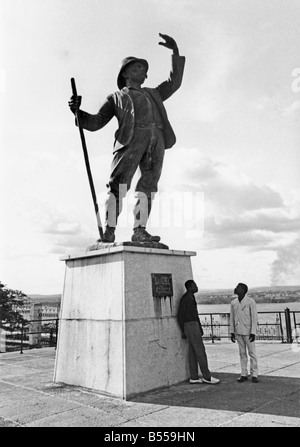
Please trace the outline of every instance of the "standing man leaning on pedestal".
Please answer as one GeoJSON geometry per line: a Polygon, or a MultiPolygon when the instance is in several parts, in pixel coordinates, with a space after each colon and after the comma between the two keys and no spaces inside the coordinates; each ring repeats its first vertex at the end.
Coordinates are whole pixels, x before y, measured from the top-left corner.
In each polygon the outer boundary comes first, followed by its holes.
{"type": "Polygon", "coordinates": [[[246,296],[248,289],[247,284],[239,283],[234,290],[234,294],[238,296],[231,302],[230,311],[230,323],[231,341],[233,342],[237,341],[239,347],[239,351],[241,367],[241,376],[237,381],[241,383],[248,380],[248,374],[247,365],[248,361],[247,350],[250,357],[250,373],[252,377],[252,382],[257,383],[258,381],[258,366],[255,345],[255,341],[258,319],[256,303],[252,298],[246,296]]]}
{"type": "Polygon", "coordinates": [[[136,193],[137,201],[134,211],[134,231],[131,239],[135,242],[156,242],[160,241],[160,236],[151,236],[146,230],[147,221],[151,210],[153,197],[157,190],[157,185],[161,174],[165,149],[171,148],[176,142],[175,134],[169,122],[163,102],[171,96],[181,85],[185,62],[185,57],[179,55],[179,51],[175,39],[163,34],[159,35],[166,41],[158,43],[173,51],[172,60],[172,67],[169,79],[155,88],[141,88],[147,76],[149,66],[146,60],[133,57],[127,57],[122,61],[117,80],[119,90],[107,97],[97,114],[91,114],[80,110],[81,96],[72,96],[68,106],[74,114],[78,113],[79,119],[83,128],[91,131],[95,131],[104,127],[115,115],[118,120],[119,127],[115,134],[114,148],[110,179],[107,185],[108,189],[108,198],[106,202],[105,225],[105,231],[101,241],[109,243],[115,241],[115,231],[118,217],[122,209],[122,200],[130,187],[133,176],[139,166],[141,175],[136,186],[136,193]]]}
{"type": "Polygon", "coordinates": [[[220,380],[212,377],[209,369],[205,347],[202,339],[203,333],[201,322],[200,322],[194,293],[198,292],[197,284],[192,280],[185,281],[185,286],[187,291],[182,297],[180,301],[177,315],[177,319],[182,332],[182,337],[187,338],[189,345],[189,365],[191,378],[190,379],[191,384],[201,383],[214,384],[218,384],[220,380]],[[198,371],[198,365],[199,365],[203,378],[199,378],[198,371]]]}

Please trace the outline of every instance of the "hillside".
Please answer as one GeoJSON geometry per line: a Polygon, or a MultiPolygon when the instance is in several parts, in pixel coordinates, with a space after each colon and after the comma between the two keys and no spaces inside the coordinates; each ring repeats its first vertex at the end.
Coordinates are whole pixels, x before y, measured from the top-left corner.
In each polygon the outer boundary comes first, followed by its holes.
{"type": "MultiPolygon", "coordinates": [[[[254,298],[257,303],[275,303],[296,302],[300,302],[300,286],[275,286],[271,287],[257,287],[249,289],[248,295],[254,298]]],[[[218,289],[214,290],[199,291],[195,296],[198,304],[229,304],[234,297],[233,290],[225,290],[218,289]]]]}
{"type": "MultiPolygon", "coordinates": [[[[274,286],[272,287],[256,287],[252,288],[249,291],[248,295],[253,297],[257,303],[273,303],[296,302],[300,302],[300,286],[274,286]]],[[[233,290],[229,289],[211,289],[207,290],[200,290],[195,296],[198,304],[229,304],[233,298],[233,290]]],[[[35,302],[50,306],[59,304],[61,301],[61,294],[49,295],[34,294],[32,295],[28,295],[28,298],[35,302]]]]}

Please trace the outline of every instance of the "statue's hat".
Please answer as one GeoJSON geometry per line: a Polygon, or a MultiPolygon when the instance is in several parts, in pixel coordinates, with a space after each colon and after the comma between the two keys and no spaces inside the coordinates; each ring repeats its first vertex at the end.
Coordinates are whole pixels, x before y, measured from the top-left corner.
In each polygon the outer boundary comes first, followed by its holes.
{"type": "Polygon", "coordinates": [[[125,78],[122,75],[123,70],[130,64],[134,62],[139,62],[146,66],[146,73],[147,73],[149,66],[148,62],[144,59],[142,59],[134,57],[130,56],[132,57],[126,57],[126,58],[122,60],[118,76],[117,81],[118,88],[121,90],[126,84],[125,78]]]}

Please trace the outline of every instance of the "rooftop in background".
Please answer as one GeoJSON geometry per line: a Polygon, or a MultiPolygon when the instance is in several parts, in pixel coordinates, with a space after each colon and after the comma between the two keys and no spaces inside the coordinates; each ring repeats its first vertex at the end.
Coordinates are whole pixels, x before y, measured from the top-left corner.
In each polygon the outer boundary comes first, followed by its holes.
{"type": "Polygon", "coordinates": [[[27,295],[28,298],[35,303],[38,303],[46,305],[55,305],[60,304],[61,300],[61,294],[51,295],[43,295],[34,294],[30,295],[27,295]]]}

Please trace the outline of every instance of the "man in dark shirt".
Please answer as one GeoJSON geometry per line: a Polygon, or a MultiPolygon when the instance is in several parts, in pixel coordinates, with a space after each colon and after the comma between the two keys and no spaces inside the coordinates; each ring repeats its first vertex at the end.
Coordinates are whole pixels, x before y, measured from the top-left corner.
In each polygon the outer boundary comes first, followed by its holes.
{"type": "Polygon", "coordinates": [[[193,280],[188,280],[185,284],[187,291],[181,298],[177,315],[177,319],[182,332],[182,337],[187,338],[189,345],[189,364],[191,377],[190,379],[190,383],[202,383],[215,384],[219,383],[219,379],[212,377],[208,367],[207,357],[204,344],[202,338],[203,334],[203,330],[199,319],[196,300],[195,299],[194,293],[198,292],[198,288],[196,284],[193,280]],[[198,371],[198,364],[204,378],[199,378],[198,371]]]}
{"type": "Polygon", "coordinates": [[[158,43],[173,51],[172,60],[172,66],[169,78],[155,88],[141,88],[146,78],[149,66],[146,60],[133,57],[127,57],[122,61],[117,80],[119,90],[108,96],[96,115],[80,110],[81,96],[72,96],[69,105],[72,112],[78,115],[82,128],[93,131],[103,128],[115,115],[119,126],[115,134],[115,138],[110,178],[107,184],[108,190],[108,197],[105,208],[105,231],[101,242],[107,243],[114,242],[117,220],[122,208],[122,201],[130,187],[133,176],[139,166],[141,175],[136,186],[136,194],[137,201],[134,209],[133,242],[158,242],[161,237],[150,235],[146,230],[146,226],[152,206],[152,201],[155,194],[162,169],[165,149],[171,148],[176,143],[176,138],[167,116],[163,102],[169,98],[181,85],[186,57],[179,55],[178,47],[174,39],[164,34],[159,35],[166,41],[158,43]]]}

